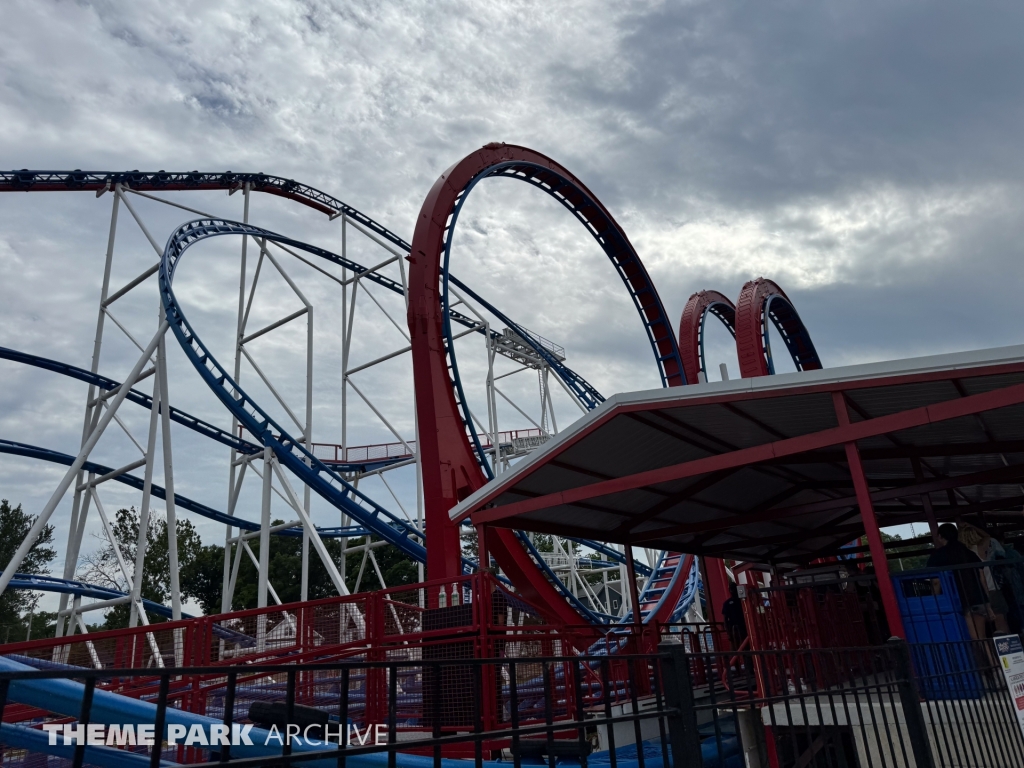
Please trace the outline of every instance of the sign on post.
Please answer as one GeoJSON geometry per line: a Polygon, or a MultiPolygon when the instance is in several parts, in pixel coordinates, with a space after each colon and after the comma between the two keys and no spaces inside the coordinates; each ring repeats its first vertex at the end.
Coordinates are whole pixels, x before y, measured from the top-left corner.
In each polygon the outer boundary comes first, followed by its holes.
{"type": "Polygon", "coordinates": [[[1024,649],[1019,636],[1013,635],[997,637],[993,639],[1001,668],[1005,678],[1020,728],[1024,735],[1024,649]]]}

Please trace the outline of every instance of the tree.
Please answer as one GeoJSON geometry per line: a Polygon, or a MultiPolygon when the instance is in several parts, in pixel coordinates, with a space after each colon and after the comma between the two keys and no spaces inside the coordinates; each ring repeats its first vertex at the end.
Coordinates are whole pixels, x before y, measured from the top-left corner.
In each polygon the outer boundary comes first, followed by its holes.
{"type": "MultiPolygon", "coordinates": [[[[890,571],[898,572],[925,567],[929,555],[912,555],[907,557],[899,557],[889,560],[890,571]]],[[[933,545],[929,542],[922,547],[919,543],[888,549],[889,554],[900,554],[904,552],[919,550],[923,548],[929,548],[933,545]]],[[[890,535],[882,530],[881,537],[884,543],[903,541],[899,534],[890,535]]]]}
{"type": "MultiPolygon", "coordinates": [[[[165,604],[170,600],[170,576],[167,521],[162,516],[150,514],[141,588],[142,598],[165,604]]],[[[105,544],[95,553],[85,558],[78,578],[84,581],[128,593],[128,581],[120,569],[113,545],[103,536],[97,535],[105,544]]],[[[112,530],[119,549],[131,576],[134,576],[134,567],[139,531],[139,516],[137,511],[133,508],[117,510],[112,530]]],[[[177,520],[176,529],[179,574],[190,566],[202,548],[200,536],[189,520],[177,520]]],[[[106,615],[106,629],[128,627],[131,608],[130,604],[121,604],[109,610],[106,615]]],[[[164,621],[164,617],[146,612],[150,622],[164,621]]]]}
{"type": "Polygon", "coordinates": [[[201,547],[190,562],[181,567],[180,586],[183,597],[196,600],[207,615],[220,613],[222,600],[224,547],[215,544],[201,547]]]}
{"type": "MultiPolygon", "coordinates": [[[[37,518],[24,512],[21,506],[12,507],[7,499],[1,499],[0,504],[0,562],[5,571],[21,544],[27,537],[37,518]]],[[[26,591],[7,589],[0,597],[0,626],[10,627],[10,641],[25,640],[25,614],[34,611],[40,594],[26,591]]],[[[46,575],[50,572],[48,566],[56,556],[56,551],[48,545],[53,542],[54,525],[45,525],[17,570],[21,573],[46,575]]]]}
{"type": "MultiPolygon", "coordinates": [[[[179,582],[182,599],[194,599],[207,615],[221,613],[224,548],[215,544],[204,546],[191,523],[180,519],[177,523],[179,582]]],[[[271,536],[268,577],[282,602],[298,602],[301,596],[302,536],[271,536]]],[[[141,592],[144,598],[166,604],[170,597],[170,586],[166,520],[154,514],[150,520],[141,592]]],[[[121,572],[114,547],[102,536],[104,544],[95,554],[86,557],[79,575],[81,580],[127,592],[128,583],[121,572]]],[[[418,577],[416,564],[393,545],[374,548],[373,555],[388,587],[415,583],[418,577]]],[[[133,570],[139,526],[138,513],[133,508],[117,510],[113,532],[127,567],[133,570]]],[[[234,609],[255,608],[258,601],[258,571],[247,554],[242,555],[232,605],[234,609]]],[[[323,562],[310,546],[308,598],[314,600],[336,595],[337,591],[323,562]]],[[[131,607],[126,604],[109,609],[104,629],[127,627],[131,607]]],[[[368,562],[360,582],[360,592],[383,588],[375,569],[368,562]]],[[[354,589],[362,555],[348,556],[344,578],[349,589],[354,589]]],[[[328,539],[323,542],[333,561],[339,564],[342,550],[340,540],[328,539]]],[[[259,561],[259,540],[251,538],[247,543],[259,561]]],[[[147,613],[154,624],[164,618],[147,613]]],[[[364,539],[350,540],[351,547],[364,543],[364,539]]],[[[272,526],[284,521],[274,520],[272,526]]]]}
{"type": "MultiPolygon", "coordinates": [[[[298,602],[301,596],[301,574],[302,540],[300,536],[271,536],[270,543],[268,578],[282,602],[298,602]]],[[[392,544],[374,548],[373,555],[388,587],[404,585],[416,582],[418,578],[416,564],[392,544]]],[[[234,594],[233,609],[256,608],[258,597],[258,572],[248,555],[243,554],[234,594]]],[[[310,545],[308,597],[313,600],[334,596],[338,593],[321,559],[310,545]]],[[[346,558],[346,570],[343,576],[349,590],[354,590],[362,558],[361,553],[346,558]]],[[[377,590],[383,587],[372,565],[367,562],[359,587],[360,592],[377,590]]],[[[338,539],[326,539],[324,545],[333,562],[340,563],[342,548],[338,539]]],[[[259,540],[251,539],[248,543],[258,561],[259,558],[259,540]]],[[[349,545],[354,547],[366,542],[365,538],[350,539],[349,545]]],[[[276,520],[272,524],[277,525],[284,521],[276,520]]]]}

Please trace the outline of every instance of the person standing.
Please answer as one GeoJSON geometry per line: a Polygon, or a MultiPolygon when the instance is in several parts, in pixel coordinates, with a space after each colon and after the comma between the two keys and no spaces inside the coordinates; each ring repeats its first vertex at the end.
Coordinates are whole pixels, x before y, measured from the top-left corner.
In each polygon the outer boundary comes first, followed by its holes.
{"type": "MultiPolygon", "coordinates": [[[[986,621],[994,618],[987,591],[982,584],[980,568],[975,569],[958,569],[953,572],[959,595],[961,612],[965,618],[970,636],[976,640],[986,638],[986,621]]],[[[951,566],[983,563],[980,558],[959,540],[959,531],[954,524],[946,523],[938,526],[938,538],[940,546],[929,556],[927,567],[943,568],[951,566]]]]}
{"type": "Polygon", "coordinates": [[[748,632],[743,611],[743,606],[738,594],[738,589],[736,583],[730,583],[730,589],[731,597],[723,603],[722,608],[723,619],[733,650],[737,650],[748,635],[748,632]]]}

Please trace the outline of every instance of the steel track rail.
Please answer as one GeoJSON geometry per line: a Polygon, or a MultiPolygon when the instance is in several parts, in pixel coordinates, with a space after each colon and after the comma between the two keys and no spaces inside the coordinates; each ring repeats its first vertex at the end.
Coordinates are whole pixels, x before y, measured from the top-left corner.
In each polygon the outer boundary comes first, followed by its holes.
{"type": "Polygon", "coordinates": [[[361,492],[300,444],[236,383],[203,343],[188,321],[173,292],[173,278],[182,257],[189,247],[203,240],[223,235],[250,236],[260,240],[278,243],[325,258],[341,258],[319,248],[254,226],[217,219],[198,219],[178,227],[169,238],[160,262],[159,283],[161,298],[170,328],[191,363],[217,397],[248,431],[272,449],[280,462],[327,501],[414,559],[423,560],[426,556],[425,546],[417,540],[423,536],[414,526],[393,514],[361,492]]]}
{"type": "MultiPolygon", "coordinates": [[[[0,439],[0,453],[21,456],[71,467],[76,457],[67,454],[28,444],[8,440],[0,439]]],[[[258,531],[262,526],[258,523],[230,516],[175,492],[174,498],[176,506],[216,522],[234,526],[247,531],[258,531]]],[[[320,535],[327,538],[340,538],[366,536],[370,533],[366,528],[351,526],[348,527],[318,528],[320,535]]],[[[121,473],[111,479],[140,491],[143,489],[143,479],[128,473],[121,473]]],[[[111,474],[115,469],[88,460],[83,466],[83,471],[101,476],[111,474]]],[[[166,501],[166,491],[164,487],[154,483],[151,486],[152,496],[166,501]]],[[[275,532],[273,535],[300,537],[302,530],[296,527],[275,532]]]]}
{"type": "Polygon", "coordinates": [[[744,284],[736,305],[736,341],[741,376],[747,378],[774,374],[775,370],[769,335],[769,326],[772,322],[779,332],[798,371],[822,369],[822,362],[808,331],[790,299],[778,285],[770,280],[759,278],[744,284]]]}
{"type": "MultiPolygon", "coordinates": [[[[0,172],[0,191],[95,191],[97,197],[119,185],[130,190],[145,191],[167,191],[240,190],[247,184],[251,190],[290,199],[334,218],[345,215],[406,253],[410,251],[409,243],[356,209],[326,193],[296,181],[261,173],[205,172],[188,172],[44,171],[23,169],[19,171],[0,172]]],[[[552,369],[585,406],[592,409],[604,399],[596,389],[574,371],[552,356],[526,332],[446,271],[446,277],[465,290],[516,331],[552,369]]],[[[171,407],[171,419],[247,454],[252,444],[171,407]]],[[[404,294],[401,284],[342,257],[331,254],[331,260],[396,293],[404,294]]],[[[449,310],[445,318],[485,335],[488,331],[482,324],[454,310],[449,310]]],[[[577,539],[578,543],[587,546],[617,562],[625,562],[625,555],[601,543],[577,539]]],[[[644,323],[666,382],[665,358],[659,354],[658,343],[664,346],[665,340],[655,338],[651,323],[644,323]]],[[[142,406],[151,407],[151,397],[132,391],[128,397],[142,406]],[[147,406],[143,398],[150,400],[147,406]]],[[[565,198],[548,189],[531,177],[524,179],[548,192],[572,209],[565,198]]],[[[638,309],[643,314],[645,301],[635,291],[630,293],[638,309]]],[[[543,565],[565,596],[571,595],[554,575],[543,565]]],[[[625,281],[629,267],[616,263],[617,268],[625,281]]],[[[645,575],[652,570],[640,563],[635,563],[637,571],[645,575]]],[[[513,169],[505,174],[521,178],[513,169]]],[[[490,331],[492,339],[501,335],[490,331]]]]}
{"type": "MultiPolygon", "coordinates": [[[[0,346],[0,358],[46,370],[94,385],[106,391],[112,391],[120,387],[120,382],[63,362],[6,348],[0,346]]],[[[172,406],[169,411],[171,420],[204,436],[249,455],[253,455],[262,451],[260,446],[240,438],[234,438],[230,433],[172,406]]],[[[618,564],[626,562],[623,554],[603,543],[582,539],[573,539],[578,543],[592,549],[618,564]]],[[[10,443],[35,452],[34,458],[58,457],[58,463],[70,464],[74,457],[24,444],[10,443]]],[[[152,408],[152,400],[150,396],[132,389],[126,399],[147,408],[152,408]]],[[[321,535],[329,537],[343,535],[334,532],[341,528],[317,528],[321,535]]],[[[652,569],[636,561],[635,566],[638,573],[645,576],[651,575],[652,569]]],[[[351,537],[365,536],[368,531],[358,527],[351,527],[351,537]]],[[[243,521],[244,525],[232,524],[250,530],[258,530],[258,524],[243,521]]],[[[351,464],[330,462],[330,466],[344,470],[351,464]]],[[[282,535],[301,535],[297,530],[289,530],[282,535]]],[[[0,452],[12,453],[14,451],[4,451],[0,442],[0,452]]]]}
{"type": "MultiPolygon", "coordinates": [[[[198,337],[181,310],[172,288],[174,274],[182,256],[191,245],[209,238],[228,235],[243,235],[278,243],[327,259],[340,258],[326,250],[250,225],[216,219],[200,219],[182,225],[169,238],[160,267],[160,291],[170,327],[193,365],[225,406],[251,434],[258,436],[296,476],[330,503],[349,514],[352,518],[414,559],[425,561],[426,547],[415,539],[425,541],[424,534],[363,494],[291,437],[284,428],[247,395],[216,360],[198,337]]],[[[605,623],[608,619],[588,609],[558,580],[538,553],[536,566],[550,578],[565,597],[582,608],[585,615],[595,623],[605,623]]],[[[463,558],[463,569],[475,568],[476,564],[463,558]]],[[[607,547],[596,547],[605,553],[624,556],[607,547]]]]}
{"type": "MultiPolygon", "coordinates": [[[[425,198],[418,217],[411,255],[409,316],[421,435],[431,435],[431,442],[421,440],[421,448],[431,467],[437,466],[440,477],[425,477],[426,515],[445,536],[445,546],[433,555],[427,570],[447,574],[454,565],[443,554],[455,540],[446,512],[457,500],[479,488],[492,474],[469,411],[459,372],[450,313],[449,285],[465,288],[450,275],[451,248],[459,214],[473,187],[485,178],[502,177],[525,181],[555,198],[587,228],[615,266],[641,317],[665,386],[687,383],[676,340],[659,297],[638,255],[613,217],[584,185],[556,161],[525,147],[491,143],[454,164],[440,176],[425,198]],[[457,418],[464,425],[461,435],[447,426],[457,418]],[[440,314],[433,308],[439,302],[440,314]]],[[[493,552],[506,572],[520,572],[541,604],[549,604],[546,584],[530,578],[527,565],[537,560],[536,566],[552,575],[523,539],[509,541],[507,532],[498,531],[493,552]]],[[[535,352],[557,372],[559,361],[538,343],[535,352]]],[[[590,409],[601,402],[585,390],[575,394],[590,409]]],[[[554,620],[572,620],[565,611],[552,605],[554,620]]],[[[579,384],[559,376],[571,391],[579,384]]],[[[570,599],[573,608],[587,616],[577,601],[570,599]]],[[[532,337],[519,329],[518,333],[528,341],[532,337]]]]}

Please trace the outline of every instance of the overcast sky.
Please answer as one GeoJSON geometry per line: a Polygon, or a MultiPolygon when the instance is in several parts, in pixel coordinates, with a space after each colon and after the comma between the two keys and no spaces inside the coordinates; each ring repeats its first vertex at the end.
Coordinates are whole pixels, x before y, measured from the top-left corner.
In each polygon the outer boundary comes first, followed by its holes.
{"type": "MultiPolygon", "coordinates": [[[[408,239],[422,199],[439,172],[490,140],[524,144],[556,158],[584,181],[616,216],[644,260],[673,319],[692,292],[711,287],[735,298],[744,281],[763,275],[779,282],[795,301],[827,366],[1020,343],[1024,111],[1024,5],[1008,2],[488,2],[67,2],[6,0],[0,29],[0,167],[262,171],[299,180],[333,194],[408,239]]],[[[570,364],[605,392],[658,386],[657,375],[638,320],[603,253],[559,206],[527,186],[497,179],[474,192],[456,236],[455,271],[515,319],[566,346],[570,364]]],[[[89,366],[111,198],[62,193],[0,196],[0,344],[89,366]]],[[[81,435],[82,385],[0,361],[0,437],[72,452],[81,435]]],[[[212,335],[231,326],[237,291],[237,248],[209,248],[208,269],[183,270],[189,301],[212,335]]],[[[318,440],[335,441],[337,375],[336,290],[308,273],[302,277],[318,308],[318,440]]],[[[0,495],[38,512],[61,475],[59,469],[0,455],[0,495]]],[[[338,250],[341,236],[317,214],[261,198],[254,202],[254,220],[338,250]]],[[[225,506],[226,470],[199,458],[207,447],[184,436],[179,488],[219,509],[225,506]]],[[[183,404],[226,426],[226,420],[179,355],[172,383],[183,404]]],[[[407,371],[374,380],[375,392],[395,410],[408,406],[407,371]]],[[[398,339],[383,321],[359,334],[366,356],[398,339]]],[[[156,292],[123,310],[139,328],[153,328],[156,292]]],[[[131,366],[131,349],[111,343],[102,372],[121,377],[131,366]]],[[[190,199],[226,216],[240,217],[239,199],[213,194],[190,199]]],[[[189,214],[152,211],[153,235],[159,243],[189,214]]],[[[142,270],[156,257],[140,234],[126,232],[124,244],[142,270]]],[[[287,343],[264,351],[284,378],[299,365],[287,343]]],[[[716,345],[709,363],[736,365],[720,331],[712,331],[716,345]]],[[[111,445],[103,459],[112,464],[131,455],[131,447],[111,445]]],[[[223,535],[208,525],[202,532],[210,542],[223,535]]],[[[301,393],[301,377],[283,385],[301,393]]],[[[115,490],[112,503],[135,497],[115,490]]]]}

